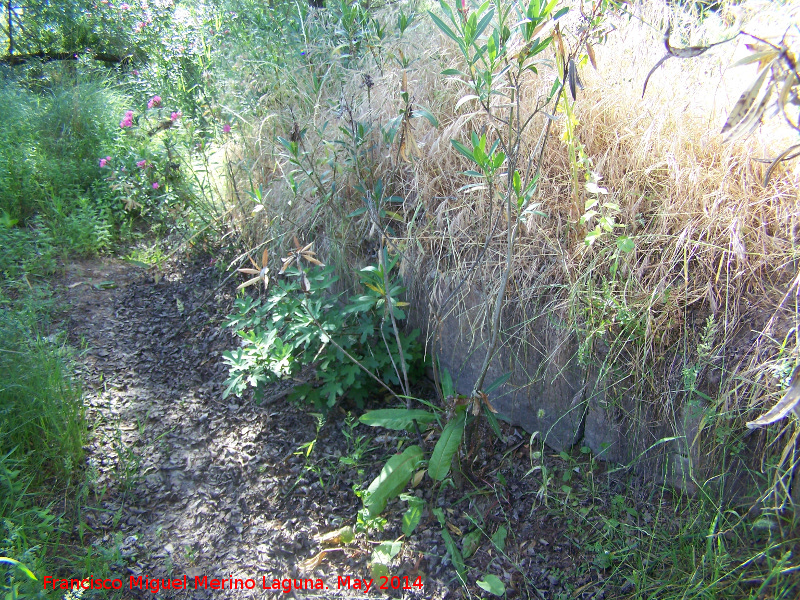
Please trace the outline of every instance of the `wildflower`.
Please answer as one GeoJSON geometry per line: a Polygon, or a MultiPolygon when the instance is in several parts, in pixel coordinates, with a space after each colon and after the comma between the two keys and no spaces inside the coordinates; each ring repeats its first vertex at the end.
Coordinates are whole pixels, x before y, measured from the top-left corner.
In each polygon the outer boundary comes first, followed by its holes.
{"type": "Polygon", "coordinates": [[[171,112],[170,118],[173,122],[176,121],[182,117],[182,113],[181,111],[171,112]]]}
{"type": "Polygon", "coordinates": [[[159,189],[160,186],[158,182],[153,182],[152,187],[155,190],[159,189]]]}
{"type": "Polygon", "coordinates": [[[132,72],[132,74],[136,77],[140,76],[139,75],[139,71],[135,69],[132,72]]]}
{"type": "Polygon", "coordinates": [[[162,101],[161,97],[157,95],[156,95],[152,97],[148,103],[148,109],[152,109],[160,106],[162,101]]]}
{"type": "Polygon", "coordinates": [[[120,5],[120,10],[124,11],[128,11],[130,10],[130,6],[128,3],[124,2],[120,5]]]}
{"type": "Polygon", "coordinates": [[[120,127],[123,128],[132,127],[133,123],[133,112],[134,111],[130,110],[126,111],[123,119],[120,123],[120,127]]]}
{"type": "Polygon", "coordinates": [[[107,162],[108,162],[106,158],[101,158],[99,161],[99,167],[102,168],[106,167],[107,162]]]}
{"type": "Polygon", "coordinates": [[[225,125],[224,123],[222,130],[224,134],[230,133],[231,129],[231,125],[227,123],[225,125]]]}
{"type": "Polygon", "coordinates": [[[144,158],[136,163],[137,167],[141,168],[145,168],[147,166],[147,162],[144,158]]]}

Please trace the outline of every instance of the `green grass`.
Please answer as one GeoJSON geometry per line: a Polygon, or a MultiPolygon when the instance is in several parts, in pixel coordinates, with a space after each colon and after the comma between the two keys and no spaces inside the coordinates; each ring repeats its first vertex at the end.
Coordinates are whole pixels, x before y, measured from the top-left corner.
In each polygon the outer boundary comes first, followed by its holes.
{"type": "MultiPolygon", "coordinates": [[[[12,302],[4,292],[0,294],[0,453],[0,554],[20,561],[39,575],[51,571],[53,555],[65,530],[71,528],[71,523],[58,522],[60,516],[53,506],[55,500],[75,487],[80,477],[86,438],[86,424],[80,388],[71,378],[68,353],[57,337],[47,336],[44,326],[53,307],[49,293],[33,286],[23,298],[12,302]]],[[[7,566],[6,573],[22,583],[21,594],[32,585],[14,566],[7,566]]]]}

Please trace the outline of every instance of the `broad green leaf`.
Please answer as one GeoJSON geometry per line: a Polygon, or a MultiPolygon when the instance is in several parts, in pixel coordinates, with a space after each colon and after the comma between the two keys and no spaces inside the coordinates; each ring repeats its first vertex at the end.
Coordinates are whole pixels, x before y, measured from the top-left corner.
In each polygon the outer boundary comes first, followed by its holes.
{"type": "Polygon", "coordinates": [[[482,167],[485,167],[487,159],[487,157],[483,147],[479,144],[473,148],[473,154],[475,162],[482,167]]]}
{"type": "Polygon", "coordinates": [[[585,237],[585,244],[590,247],[596,240],[598,238],[603,235],[598,225],[595,229],[588,232],[585,237]]]}
{"type": "Polygon", "coordinates": [[[453,456],[458,449],[464,432],[466,421],[466,413],[462,412],[453,418],[444,429],[439,440],[434,449],[429,462],[428,473],[432,479],[439,481],[443,480],[449,472],[453,456]]]}
{"type": "Polygon", "coordinates": [[[496,548],[500,551],[504,551],[506,539],[508,532],[507,530],[502,524],[492,536],[492,541],[496,548]]]}
{"type": "Polygon", "coordinates": [[[403,430],[413,426],[414,420],[423,425],[434,421],[436,417],[433,413],[419,409],[380,409],[365,413],[358,419],[363,424],[375,427],[383,427],[393,430],[403,430]]]}
{"type": "Polygon", "coordinates": [[[367,211],[367,207],[361,207],[357,209],[345,216],[348,218],[352,218],[356,216],[360,215],[366,212],[367,211]]]}
{"type": "Polygon", "coordinates": [[[480,545],[482,535],[480,529],[476,529],[465,535],[462,541],[462,554],[465,559],[470,558],[477,550],[480,545]]]}
{"type": "MultiPolygon", "coordinates": [[[[562,17],[563,16],[570,10],[569,7],[563,7],[553,15],[552,20],[555,21],[562,17]]],[[[555,1],[550,4],[555,4],[555,1]]]]}
{"type": "Polygon", "coordinates": [[[388,577],[389,573],[388,566],[382,563],[376,562],[372,563],[370,568],[372,577],[375,580],[380,580],[381,577],[388,577]]]}
{"type": "Polygon", "coordinates": [[[425,501],[418,497],[410,494],[401,494],[400,498],[408,503],[408,508],[403,516],[402,523],[402,532],[408,537],[413,533],[420,521],[425,503],[425,501]]]}
{"type": "Polygon", "coordinates": [[[373,563],[377,563],[385,565],[389,565],[391,561],[400,551],[402,547],[402,541],[393,541],[391,542],[384,542],[375,547],[372,554],[371,561],[373,563]]]}
{"type": "Polygon", "coordinates": [[[401,454],[391,457],[384,466],[379,475],[370,485],[364,499],[364,505],[367,509],[371,518],[378,516],[385,508],[388,501],[398,495],[404,489],[414,472],[415,465],[423,458],[423,450],[418,446],[414,445],[409,447],[401,454]]]}
{"type": "Polygon", "coordinates": [[[492,165],[494,168],[496,170],[500,168],[506,159],[506,155],[503,152],[499,152],[494,155],[492,165]]]}
{"type": "Polygon", "coordinates": [[[633,251],[635,247],[634,239],[624,235],[617,238],[617,246],[621,251],[625,253],[629,253],[633,251]]]}
{"type": "Polygon", "coordinates": [[[453,383],[452,378],[449,372],[446,368],[442,367],[441,369],[440,376],[442,389],[442,393],[445,399],[455,394],[455,389],[453,383]]]}
{"type": "Polygon", "coordinates": [[[539,16],[545,17],[550,14],[557,4],[558,0],[551,0],[542,11],[539,16]]]}
{"type": "Polygon", "coordinates": [[[561,82],[558,77],[556,77],[550,92],[548,99],[549,100],[553,98],[557,92],[561,85],[561,82]]]}
{"type": "Polygon", "coordinates": [[[485,575],[483,580],[477,580],[476,583],[480,588],[496,596],[501,596],[505,594],[506,588],[502,581],[496,576],[492,574],[485,575]]]}

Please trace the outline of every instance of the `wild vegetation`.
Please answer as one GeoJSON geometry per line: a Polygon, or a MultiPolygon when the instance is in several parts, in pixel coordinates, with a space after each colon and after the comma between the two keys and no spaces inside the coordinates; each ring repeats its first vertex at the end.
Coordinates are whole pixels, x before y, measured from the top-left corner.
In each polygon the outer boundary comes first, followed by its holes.
{"type": "MultiPolygon", "coordinates": [[[[70,260],[117,254],[159,276],[169,255],[209,250],[239,294],[225,323],[242,341],[224,355],[230,371],[224,394],[260,404],[280,382],[293,382],[281,402],[301,403],[321,418],[344,405],[360,417],[345,422],[346,464],[357,470],[362,509],[330,536],[338,543],[370,547],[372,576],[388,575],[407,542],[435,527],[453,570],[452,590],[468,595],[544,596],[511,555],[516,523],[483,521],[476,502],[489,497],[506,506],[514,460],[521,460],[537,512],[552,516],[577,554],[586,583],[568,590],[572,597],[688,598],[795,598],[800,592],[796,404],[798,298],[797,253],[800,11],[791,3],[528,2],[386,3],[223,0],[207,3],[162,1],[3,5],[0,137],[0,303],[0,462],[4,557],[7,562],[6,597],[43,596],[29,576],[80,569],[110,574],[114,560],[95,549],[82,510],[98,497],[84,451],[90,436],[79,381],[70,374],[80,348],[67,343],[53,283],[70,260]],[[553,421],[514,444],[502,409],[517,392],[534,394],[569,370],[583,376],[580,395],[563,399],[563,413],[578,412],[581,432],[592,417],[614,434],[553,450],[553,421]],[[371,438],[389,431],[396,449],[366,478],[364,452],[371,438]],[[465,385],[445,346],[456,339],[477,376],[465,385]],[[443,501],[455,496],[472,526],[461,531],[443,501]],[[402,539],[386,537],[391,519],[401,520],[402,539]],[[632,482],[651,481],[647,498],[632,482]],[[477,563],[478,547],[493,558],[477,563]]],[[[325,550],[301,564],[304,569],[324,568],[325,550]]],[[[299,449],[311,470],[316,440],[299,449]]]]}

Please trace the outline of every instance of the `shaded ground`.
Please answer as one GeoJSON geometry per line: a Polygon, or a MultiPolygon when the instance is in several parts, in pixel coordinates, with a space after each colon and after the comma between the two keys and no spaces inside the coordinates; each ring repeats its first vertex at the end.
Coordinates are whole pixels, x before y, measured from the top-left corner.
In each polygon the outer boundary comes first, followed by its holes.
{"type": "MultiPolygon", "coordinates": [[[[220,286],[220,271],[206,263],[171,263],[156,283],[152,274],[115,260],[72,262],[63,283],[71,344],[85,349],[79,361],[92,432],[87,461],[95,506],[85,522],[98,550],[112,556],[127,590],[131,576],[188,578],[190,590],[125,591],[124,598],[286,598],[282,590],[263,590],[263,579],[310,578],[327,586],[324,591],[292,591],[298,597],[364,597],[354,579],[371,579],[369,561],[375,542],[398,539],[405,502],[390,503],[385,530],[358,535],[354,543],[327,553],[315,571],[302,571],[302,563],[323,549],[315,536],[354,522],[360,502],[352,487],[369,483],[398,446],[398,436],[345,421],[345,410],[337,407],[324,423],[286,402],[278,388],[266,404],[221,396],[227,372],[221,353],[238,345],[236,339],[219,325],[233,301],[235,282],[220,286]],[[194,590],[194,577],[253,579],[255,590],[194,590]],[[339,579],[350,576],[351,589],[339,589],[339,579]],[[307,461],[307,445],[316,439],[307,461]]],[[[545,486],[540,472],[526,475],[531,466],[527,435],[508,429],[507,444],[480,443],[474,455],[474,481],[461,481],[462,489],[446,488],[434,498],[427,482],[414,492],[444,509],[449,530],[461,550],[469,553],[465,536],[476,529],[477,551],[466,562],[470,592],[484,595],[474,581],[491,572],[505,582],[509,598],[614,598],[587,552],[587,533],[603,532],[603,524],[592,525],[591,504],[567,497],[558,508],[543,505],[551,490],[568,483],[562,476],[545,486]],[[488,539],[507,531],[502,552],[488,539]]],[[[379,591],[374,583],[369,594],[408,598],[458,598],[463,592],[447,553],[438,521],[427,510],[415,534],[394,560],[388,575],[409,578],[410,589],[379,591]],[[412,586],[422,576],[422,589],[412,586]]]]}

